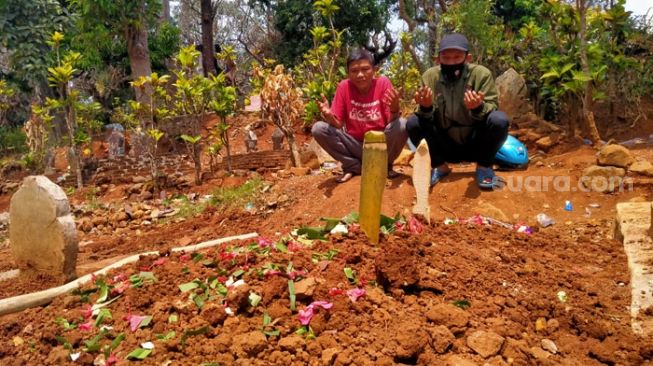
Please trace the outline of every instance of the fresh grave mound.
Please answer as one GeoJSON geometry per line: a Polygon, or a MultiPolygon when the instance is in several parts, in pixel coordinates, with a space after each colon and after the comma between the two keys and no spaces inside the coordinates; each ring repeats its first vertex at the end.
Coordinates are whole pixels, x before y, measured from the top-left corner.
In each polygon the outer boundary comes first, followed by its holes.
{"type": "Polygon", "coordinates": [[[628,276],[625,257],[616,241],[598,241],[585,234],[575,242],[540,232],[524,234],[493,226],[434,225],[417,234],[399,230],[383,239],[378,247],[372,246],[350,226],[350,234],[330,236],[327,241],[287,240],[274,243],[262,237],[256,242],[232,243],[201,253],[142,258],[138,263],[114,272],[74,294],[56,299],[51,305],[4,318],[0,336],[7,341],[0,343],[0,365],[66,364],[76,357],[75,364],[127,364],[137,361],[145,365],[382,365],[405,364],[434,365],[460,364],[521,365],[643,365],[653,354],[652,342],[636,338],[630,331],[628,276]],[[90,306],[99,302],[107,304],[95,312],[90,306]]]}

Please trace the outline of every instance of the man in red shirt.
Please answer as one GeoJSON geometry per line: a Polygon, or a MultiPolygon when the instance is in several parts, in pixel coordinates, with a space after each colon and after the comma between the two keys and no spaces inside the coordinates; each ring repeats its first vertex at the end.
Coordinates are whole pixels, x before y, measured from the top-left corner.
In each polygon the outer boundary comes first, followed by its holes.
{"type": "Polygon", "coordinates": [[[342,183],[361,173],[363,137],[367,131],[385,131],[388,156],[388,178],[394,178],[400,174],[392,170],[392,164],[399,155],[407,140],[406,121],[400,118],[400,95],[393,87],[389,79],[383,76],[375,78],[374,56],[367,50],[359,48],[352,51],[347,60],[348,78],[339,83],[331,107],[324,96],[319,106],[325,121],[317,121],[312,128],[312,134],[319,145],[335,159],[342,163],[343,175],[337,179],[337,183],[342,183]]]}

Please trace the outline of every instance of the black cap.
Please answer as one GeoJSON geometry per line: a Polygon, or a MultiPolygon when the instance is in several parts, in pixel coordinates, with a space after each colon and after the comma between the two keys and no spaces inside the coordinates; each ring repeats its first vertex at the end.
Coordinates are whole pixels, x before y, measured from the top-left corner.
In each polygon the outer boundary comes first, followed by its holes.
{"type": "Polygon", "coordinates": [[[467,39],[464,35],[457,33],[451,33],[453,34],[448,34],[444,36],[441,40],[440,45],[439,52],[449,49],[455,49],[467,52],[469,52],[469,43],[467,39]]]}

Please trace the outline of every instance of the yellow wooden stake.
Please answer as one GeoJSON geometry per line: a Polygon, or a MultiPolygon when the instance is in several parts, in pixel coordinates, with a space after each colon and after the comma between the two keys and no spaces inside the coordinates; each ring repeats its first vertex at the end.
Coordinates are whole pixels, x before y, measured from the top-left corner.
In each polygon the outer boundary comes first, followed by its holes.
{"type": "Polygon", "coordinates": [[[386,181],[388,165],[387,148],[385,142],[385,134],[381,131],[370,131],[365,134],[363,148],[360,203],[359,207],[361,228],[371,242],[377,244],[379,240],[381,209],[382,199],[386,181]]]}

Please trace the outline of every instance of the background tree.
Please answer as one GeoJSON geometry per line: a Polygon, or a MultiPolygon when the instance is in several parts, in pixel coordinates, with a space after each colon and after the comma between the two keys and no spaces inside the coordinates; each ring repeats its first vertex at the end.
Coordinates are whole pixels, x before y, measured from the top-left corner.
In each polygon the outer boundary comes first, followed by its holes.
{"type": "MultiPolygon", "coordinates": [[[[84,28],[90,28],[99,22],[105,24],[107,31],[120,36],[125,40],[128,54],[132,80],[152,75],[152,65],[150,57],[148,30],[149,25],[155,22],[160,12],[160,2],[156,0],[71,0],[71,4],[81,17],[80,26],[84,28]]],[[[141,89],[137,87],[135,91],[137,101],[143,101],[148,98],[152,90],[148,88],[141,89]]]]}

